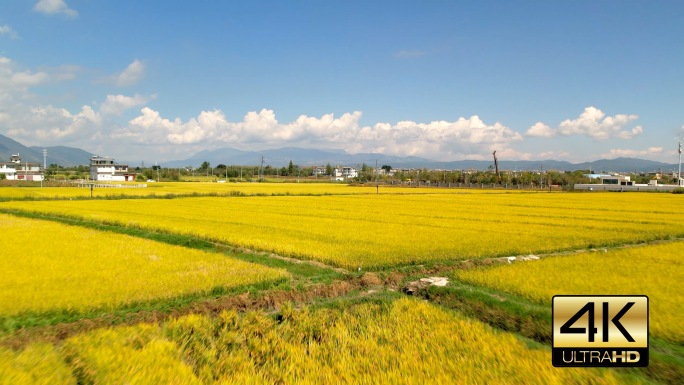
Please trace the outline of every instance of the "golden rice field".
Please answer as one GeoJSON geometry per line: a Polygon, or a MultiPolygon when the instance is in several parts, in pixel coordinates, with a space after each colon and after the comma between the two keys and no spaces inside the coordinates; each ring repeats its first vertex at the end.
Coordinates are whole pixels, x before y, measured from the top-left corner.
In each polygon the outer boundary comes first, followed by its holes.
{"type": "Polygon", "coordinates": [[[649,296],[650,330],[654,335],[679,343],[684,343],[684,331],[681,327],[681,306],[684,301],[684,294],[681,289],[681,284],[684,280],[684,241],[663,244],[626,248],[604,252],[593,252],[544,258],[539,261],[521,262],[484,269],[455,271],[456,277],[460,280],[520,295],[539,303],[550,306],[554,295],[571,294],[636,294],[649,296]]]}
{"type": "MultiPolygon", "coordinates": [[[[138,197],[177,195],[200,195],[215,194],[220,196],[240,193],[246,195],[321,195],[376,194],[375,186],[354,186],[343,183],[252,183],[248,182],[232,183],[192,182],[155,182],[153,183],[114,183],[110,185],[121,184],[131,186],[147,184],[145,188],[94,188],[92,196],[96,198],[119,197],[123,196],[138,197]]],[[[91,194],[89,187],[0,187],[0,199],[27,199],[90,198],[91,194]]],[[[466,193],[518,193],[531,192],[524,190],[483,190],[449,189],[404,187],[382,186],[377,190],[380,194],[414,194],[451,193],[461,194],[466,193]]]]}
{"type": "MultiPolygon", "coordinates": [[[[125,188],[102,188],[98,187],[94,188],[92,196],[96,198],[128,196],[134,197],[145,196],[155,196],[205,194],[227,195],[239,193],[247,195],[284,195],[363,194],[375,193],[375,187],[363,187],[337,183],[251,183],[247,182],[235,183],[189,182],[156,182],[154,183],[122,183],[127,186],[146,185],[148,187],[136,188],[129,187],[125,188]]],[[[11,199],[24,198],[43,199],[66,198],[90,198],[91,194],[90,187],[2,187],[0,191],[0,199],[11,199]]],[[[413,191],[418,189],[398,188],[382,188],[382,193],[396,193],[402,190],[413,191]]],[[[423,193],[430,190],[420,189],[423,193]]]]}
{"type": "Polygon", "coordinates": [[[631,243],[684,236],[684,207],[679,196],[671,194],[622,193],[572,194],[528,194],[435,193],[428,194],[224,197],[197,197],[147,200],[29,201],[1,202],[0,207],[83,218],[89,220],[195,236],[246,248],[273,252],[288,256],[317,260],[348,268],[372,268],[437,261],[516,255],[631,243]]]}
{"type": "Polygon", "coordinates": [[[286,274],[282,271],[237,260],[218,254],[205,252],[128,236],[97,231],[85,228],[0,214],[0,225],[4,240],[0,257],[0,317],[55,311],[83,311],[96,308],[111,308],[136,302],[163,299],[210,291],[215,288],[227,288],[285,278],[286,274]]]}
{"type": "Polygon", "coordinates": [[[14,384],[31,383],[49,373],[50,384],[90,383],[191,384],[235,383],[240,384],[378,383],[395,384],[435,383],[440,384],[479,384],[498,383],[557,384],[580,383],[611,384],[626,383],[619,373],[603,370],[552,368],[548,347],[532,347],[512,334],[499,332],[479,322],[419,301],[404,298],[384,305],[373,304],[355,305],[342,310],[320,309],[316,310],[283,308],[280,322],[260,312],[252,312],[240,315],[234,311],[225,311],[215,318],[195,314],[167,321],[160,325],[146,324],[102,329],[75,336],[58,345],[33,345],[19,352],[0,349],[0,383],[14,384]],[[44,356],[39,365],[27,365],[26,361],[37,355],[44,356]]]}
{"type": "MultiPolygon", "coordinates": [[[[269,195],[279,195],[290,194],[294,195],[309,194],[366,194],[376,191],[368,187],[351,187],[347,184],[325,183],[247,183],[177,182],[156,182],[152,183],[103,183],[103,185],[115,185],[136,186],[147,185],[147,187],[135,188],[131,187],[123,188],[112,187],[108,188],[97,187],[93,189],[93,197],[146,196],[156,196],[163,197],[170,194],[175,195],[207,194],[228,195],[238,192],[248,195],[264,194],[269,195]]],[[[60,198],[88,198],[92,195],[89,187],[5,187],[0,189],[0,198],[10,199],[23,198],[47,199],[60,198]]]]}

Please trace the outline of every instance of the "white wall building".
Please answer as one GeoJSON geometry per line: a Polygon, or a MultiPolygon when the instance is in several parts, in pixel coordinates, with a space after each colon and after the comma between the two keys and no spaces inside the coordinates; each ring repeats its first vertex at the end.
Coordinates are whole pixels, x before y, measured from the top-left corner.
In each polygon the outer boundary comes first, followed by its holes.
{"type": "Polygon", "coordinates": [[[614,185],[629,186],[633,185],[633,181],[632,183],[630,176],[617,175],[615,176],[601,176],[601,184],[610,185],[614,185]]]}
{"type": "Polygon", "coordinates": [[[0,163],[0,174],[4,174],[7,180],[44,181],[44,171],[41,167],[40,163],[34,162],[22,162],[19,154],[10,156],[10,162],[4,162],[0,163]]]}
{"type": "Polygon", "coordinates": [[[135,181],[135,173],[130,173],[129,170],[128,165],[120,164],[116,164],[112,158],[96,156],[93,156],[90,161],[90,179],[96,181],[135,181]]]}
{"type": "Polygon", "coordinates": [[[355,178],[358,176],[358,170],[352,167],[336,167],[333,171],[332,179],[338,181],[342,181],[346,179],[350,179],[355,178]]]}
{"type": "Polygon", "coordinates": [[[313,168],[313,175],[317,176],[321,175],[325,175],[327,171],[325,166],[317,166],[313,168]]]}

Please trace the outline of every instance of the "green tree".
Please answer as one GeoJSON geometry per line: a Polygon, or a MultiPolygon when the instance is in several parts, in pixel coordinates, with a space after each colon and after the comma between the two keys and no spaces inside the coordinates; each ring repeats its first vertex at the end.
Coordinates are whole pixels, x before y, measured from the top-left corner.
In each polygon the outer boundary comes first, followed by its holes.
{"type": "Polygon", "coordinates": [[[331,163],[327,163],[326,166],[326,175],[331,175],[333,173],[333,169],[331,165],[329,164],[331,163]]]}
{"type": "Polygon", "coordinates": [[[202,170],[206,170],[210,167],[210,163],[208,161],[204,161],[201,165],[199,169],[202,170]]]}
{"type": "Polygon", "coordinates": [[[292,175],[294,175],[294,170],[295,168],[293,163],[290,159],[287,171],[287,174],[291,176],[292,175]]]}

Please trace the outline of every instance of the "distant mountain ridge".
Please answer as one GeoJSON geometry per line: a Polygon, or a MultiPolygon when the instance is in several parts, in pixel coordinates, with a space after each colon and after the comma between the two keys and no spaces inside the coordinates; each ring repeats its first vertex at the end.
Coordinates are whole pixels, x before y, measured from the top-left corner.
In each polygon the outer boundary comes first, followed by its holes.
{"type": "MultiPolygon", "coordinates": [[[[386,164],[396,168],[467,169],[486,170],[493,165],[493,161],[471,160],[465,160],[442,162],[416,157],[406,157],[392,156],[376,153],[368,153],[350,154],[342,150],[321,150],[286,147],[285,148],[256,151],[245,151],[232,148],[223,148],[210,151],[202,151],[185,160],[163,162],[162,167],[198,167],[205,161],[209,162],[212,167],[220,164],[231,165],[259,165],[263,155],[265,165],[276,167],[287,166],[291,160],[295,164],[304,166],[323,165],[329,164],[334,165],[356,166],[364,163],[374,166],[377,159],[378,167],[386,164]]],[[[678,165],[642,159],[621,157],[614,159],[604,159],[574,164],[566,161],[550,160],[526,161],[517,161],[499,160],[499,167],[503,170],[552,170],[565,171],[588,170],[595,172],[647,172],[658,171],[669,172],[677,169],[678,165]]]]}
{"type": "Polygon", "coordinates": [[[0,135],[0,162],[8,162],[11,155],[19,154],[22,160],[28,162],[35,162],[43,164],[43,149],[47,149],[47,164],[57,164],[63,166],[89,165],[89,158],[95,155],[81,149],[63,146],[56,146],[38,147],[36,146],[28,147],[14,140],[3,135],[0,135]]]}
{"type": "MultiPolygon", "coordinates": [[[[206,150],[199,152],[187,159],[161,162],[161,167],[198,167],[206,160],[212,167],[221,164],[255,166],[259,165],[263,155],[265,165],[276,167],[287,166],[291,160],[295,164],[303,166],[326,165],[360,166],[364,163],[373,167],[377,161],[378,166],[389,165],[394,168],[417,168],[459,170],[467,169],[486,170],[494,163],[490,160],[465,160],[441,162],[413,156],[403,157],[386,155],[378,153],[365,153],[351,154],[339,149],[326,150],[286,147],[259,151],[248,151],[232,148],[222,148],[210,151],[206,150]]],[[[522,161],[499,160],[499,168],[503,170],[552,170],[565,171],[588,170],[595,172],[651,172],[656,171],[669,172],[677,170],[678,165],[635,158],[600,159],[599,160],[574,164],[566,161],[548,160],[522,161]]],[[[48,150],[47,163],[65,166],[88,165],[90,159],[94,154],[81,149],[63,146],[27,147],[12,139],[0,134],[0,162],[8,162],[11,155],[19,153],[23,161],[43,163],[43,148],[48,150]]]]}

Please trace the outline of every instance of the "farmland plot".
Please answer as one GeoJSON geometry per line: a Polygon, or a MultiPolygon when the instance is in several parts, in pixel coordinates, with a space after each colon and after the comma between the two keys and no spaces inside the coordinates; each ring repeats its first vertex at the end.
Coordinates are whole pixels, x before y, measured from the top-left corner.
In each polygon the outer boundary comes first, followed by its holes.
{"type": "Polygon", "coordinates": [[[627,248],[602,252],[595,252],[544,258],[539,261],[522,262],[485,269],[455,271],[456,277],[461,280],[519,295],[541,304],[550,305],[554,295],[569,294],[643,294],[649,296],[650,310],[650,331],[655,335],[680,344],[684,342],[684,331],[681,327],[681,305],[684,301],[684,294],[681,290],[681,282],[684,282],[684,241],[671,243],[627,248]]]}
{"type": "MultiPolygon", "coordinates": [[[[214,318],[201,315],[190,315],[167,321],[161,325],[140,324],[135,326],[102,329],[72,337],[59,346],[55,346],[48,356],[61,355],[64,361],[51,363],[58,369],[68,362],[79,383],[174,383],[178,384],[247,383],[372,383],[405,384],[429,382],[436,383],[479,384],[500,382],[534,384],[599,383],[607,384],[624,383],[624,379],[615,373],[604,370],[559,369],[551,366],[548,349],[540,346],[530,347],[512,334],[499,332],[479,322],[419,301],[404,298],[389,303],[353,305],[344,309],[295,310],[286,306],[275,319],[257,311],[239,315],[234,311],[226,311],[214,318]]],[[[23,371],[16,370],[8,374],[31,376],[32,367],[20,367],[23,371]]],[[[5,354],[5,362],[13,363],[23,352],[5,354]]],[[[2,371],[9,366],[0,364],[0,378],[4,377],[2,371]]],[[[74,378],[66,378],[63,383],[74,383],[74,378]]]]}
{"type": "Polygon", "coordinates": [[[680,197],[670,194],[615,193],[611,194],[449,194],[326,196],[210,197],[173,199],[97,201],[0,202],[0,209],[9,208],[81,218],[94,221],[195,236],[251,249],[267,251],[300,258],[313,259],[348,268],[373,268],[429,262],[549,252],[599,246],[610,246],[684,236],[684,205],[673,205],[672,201],[680,197]]]}
{"type": "Polygon", "coordinates": [[[237,260],[222,255],[170,245],[133,237],[108,233],[46,221],[29,219],[0,214],[0,224],[4,239],[0,256],[0,318],[28,313],[38,313],[52,311],[80,312],[97,308],[111,308],[136,302],[168,298],[191,294],[208,292],[216,288],[226,288],[286,278],[285,272],[237,260]]]}
{"type": "MultiPolygon", "coordinates": [[[[124,197],[164,197],[174,195],[215,195],[219,196],[234,195],[356,195],[376,194],[376,188],[372,186],[352,186],[344,183],[227,183],[193,182],[109,183],[103,182],[92,190],[92,197],[97,198],[124,197]],[[130,186],[125,188],[113,187],[98,187],[102,186],[117,186],[119,185],[130,186]],[[135,188],[131,186],[147,186],[135,188]]],[[[0,188],[0,199],[6,200],[13,199],[38,199],[91,198],[91,188],[70,186],[66,187],[6,187],[0,188]]],[[[403,194],[430,194],[438,192],[459,193],[471,193],[478,190],[453,189],[449,190],[430,188],[390,187],[382,187],[379,191],[382,195],[403,194]]],[[[499,193],[505,190],[484,190],[478,193],[499,193]]],[[[524,192],[516,190],[508,190],[507,193],[524,192]]]]}

